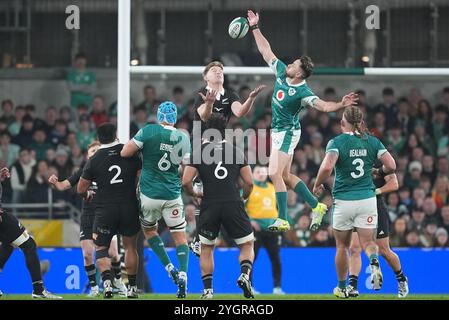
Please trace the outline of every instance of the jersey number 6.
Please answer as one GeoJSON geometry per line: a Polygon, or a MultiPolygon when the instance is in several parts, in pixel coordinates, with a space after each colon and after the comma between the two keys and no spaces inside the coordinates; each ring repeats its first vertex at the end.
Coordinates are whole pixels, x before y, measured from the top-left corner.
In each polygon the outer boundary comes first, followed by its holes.
{"type": "Polygon", "coordinates": [[[216,178],[221,180],[226,178],[228,174],[228,170],[224,167],[220,166],[222,165],[222,161],[220,161],[217,165],[217,166],[214,171],[214,174],[216,178]],[[222,174],[219,173],[222,172],[222,174]]]}

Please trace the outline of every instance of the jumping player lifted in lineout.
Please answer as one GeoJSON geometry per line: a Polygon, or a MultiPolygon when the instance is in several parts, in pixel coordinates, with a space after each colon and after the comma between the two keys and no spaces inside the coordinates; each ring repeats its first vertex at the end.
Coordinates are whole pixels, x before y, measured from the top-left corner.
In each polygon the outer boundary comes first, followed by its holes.
{"type": "Polygon", "coordinates": [[[358,99],[357,95],[353,93],[344,96],[339,103],[320,100],[307,85],[305,79],[311,75],[314,66],[310,57],[304,55],[288,65],[278,59],[272,51],[269,43],[258,28],[259,15],[248,9],[247,18],[258,48],[264,59],[276,75],[272,100],[272,125],[271,132],[272,144],[269,165],[269,175],[275,187],[278,206],[279,216],[269,228],[272,231],[286,231],[291,228],[287,221],[287,186],[293,190],[306,201],[312,209],[312,215],[311,230],[317,230],[327,209],[326,205],[318,202],[317,198],[310,192],[306,184],[296,176],[290,173],[293,154],[301,136],[301,128],[299,120],[299,112],[309,106],[323,112],[335,112],[342,108],[355,105],[358,99]]]}

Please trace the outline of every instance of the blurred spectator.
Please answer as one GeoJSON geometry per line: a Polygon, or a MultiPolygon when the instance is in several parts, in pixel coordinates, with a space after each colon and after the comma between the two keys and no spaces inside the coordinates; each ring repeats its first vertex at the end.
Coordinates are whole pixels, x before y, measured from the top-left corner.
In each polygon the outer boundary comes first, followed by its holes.
{"type": "Polygon", "coordinates": [[[408,232],[406,236],[406,246],[411,247],[418,247],[422,246],[422,243],[420,241],[419,235],[417,231],[416,230],[412,230],[408,232]]]}
{"type": "Polygon", "coordinates": [[[435,247],[444,248],[445,248],[449,247],[448,231],[446,229],[442,228],[438,228],[436,232],[435,233],[435,247]]]}
{"type": "Polygon", "coordinates": [[[319,166],[323,160],[325,155],[325,150],[323,146],[323,137],[321,133],[320,132],[316,132],[312,134],[311,139],[311,149],[309,153],[308,154],[309,159],[316,165],[319,166]]]}
{"type": "Polygon", "coordinates": [[[403,204],[399,202],[399,196],[397,192],[394,192],[387,194],[386,197],[387,206],[389,214],[390,221],[395,221],[396,219],[404,214],[408,213],[408,211],[407,207],[403,204]]]}
{"type": "Polygon", "coordinates": [[[86,70],[87,64],[87,57],[82,53],[78,53],[75,57],[73,68],[68,72],[67,77],[67,82],[68,86],[71,96],[70,106],[75,110],[79,104],[84,104],[90,106],[92,102],[92,96],[96,89],[96,76],[94,72],[86,70]]]}
{"type": "Polygon", "coordinates": [[[443,206],[447,204],[449,204],[449,181],[447,176],[445,175],[440,175],[436,179],[432,193],[432,196],[437,206],[437,208],[441,208],[443,206]]]}
{"type": "Polygon", "coordinates": [[[150,115],[154,115],[154,108],[156,104],[156,90],[154,86],[150,85],[146,85],[144,88],[144,93],[143,91],[144,97],[144,101],[143,101],[136,106],[145,108],[150,115]]]}
{"type": "Polygon", "coordinates": [[[15,121],[15,117],[13,113],[14,109],[14,105],[12,101],[13,100],[8,99],[7,100],[3,100],[1,104],[2,113],[0,117],[0,120],[5,121],[8,126],[14,122],[15,121]]]}
{"type": "Polygon", "coordinates": [[[60,110],[60,119],[64,120],[67,125],[68,130],[74,132],[78,131],[77,130],[77,124],[73,119],[74,112],[68,107],[62,107],[60,110]]]}
{"type": "Polygon", "coordinates": [[[0,160],[1,162],[6,164],[6,166],[10,167],[17,159],[19,155],[20,148],[18,145],[11,143],[11,137],[8,131],[4,131],[0,132],[0,160]]]}
{"type": "MultiPolygon", "coordinates": [[[[29,180],[31,176],[33,165],[34,167],[35,161],[31,157],[28,149],[21,149],[19,154],[19,158],[13,165],[11,171],[11,180],[12,196],[12,203],[20,203],[24,202],[26,193],[26,187],[29,180]]],[[[18,211],[14,210],[15,214],[18,211]]]]}
{"type": "Polygon", "coordinates": [[[309,229],[310,224],[311,220],[308,214],[303,214],[299,219],[297,223],[294,227],[294,229],[287,234],[287,238],[292,245],[296,247],[308,247],[311,241],[311,232],[309,229]]]}
{"type": "Polygon", "coordinates": [[[446,133],[447,135],[447,121],[448,107],[444,105],[438,105],[435,109],[435,114],[433,119],[431,128],[432,128],[431,134],[432,134],[434,139],[438,142],[446,133]]]}
{"type": "Polygon", "coordinates": [[[132,138],[141,128],[145,127],[148,123],[148,112],[146,108],[142,107],[138,107],[134,108],[134,119],[131,123],[130,130],[130,134],[132,138]]]}
{"type": "Polygon", "coordinates": [[[21,148],[25,148],[27,147],[33,142],[34,126],[33,118],[29,115],[25,115],[22,119],[22,124],[19,133],[12,139],[13,143],[15,143],[21,147],[21,148]]]}
{"type": "Polygon", "coordinates": [[[177,111],[178,119],[182,118],[186,115],[188,111],[185,98],[184,89],[180,86],[175,86],[172,91],[172,100],[171,100],[177,107],[177,111]]]}
{"type": "Polygon", "coordinates": [[[384,134],[387,132],[386,127],[386,119],[384,114],[380,112],[376,112],[378,113],[375,113],[373,119],[373,123],[371,131],[371,133],[379,139],[383,141],[385,140],[384,134]]]}
{"type": "Polygon", "coordinates": [[[69,158],[66,150],[61,148],[56,151],[56,155],[55,159],[52,164],[56,169],[58,173],[58,175],[57,175],[61,181],[67,178],[71,175],[73,167],[69,158]]]}
{"type": "Polygon", "coordinates": [[[25,108],[21,106],[17,106],[15,110],[14,116],[15,118],[13,122],[9,125],[8,129],[12,136],[17,136],[15,135],[19,134],[22,125],[23,119],[23,118],[25,115],[25,108]]]}
{"type": "Polygon", "coordinates": [[[27,184],[26,197],[27,202],[32,203],[44,203],[48,202],[48,192],[49,186],[47,181],[49,176],[48,174],[49,170],[48,164],[46,160],[41,160],[33,167],[32,172],[27,184]]]}
{"type": "Polygon", "coordinates": [[[61,119],[57,119],[55,123],[55,127],[52,131],[50,135],[48,140],[51,142],[54,147],[58,147],[59,145],[63,145],[67,143],[67,136],[69,132],[65,121],[61,119]]]}
{"type": "Polygon", "coordinates": [[[49,106],[46,110],[46,114],[44,128],[46,135],[49,136],[54,129],[56,124],[56,121],[58,117],[58,113],[56,108],[53,106],[49,106]]]}
{"type": "Polygon", "coordinates": [[[405,218],[399,218],[394,221],[393,228],[390,238],[390,245],[393,247],[402,247],[406,246],[405,236],[407,232],[407,222],[405,218]]]}
{"type": "Polygon", "coordinates": [[[102,96],[96,95],[93,99],[93,106],[91,114],[90,113],[91,120],[94,124],[96,129],[97,128],[103,123],[108,121],[108,115],[105,108],[104,100],[102,96]]]}
{"type": "Polygon", "coordinates": [[[430,155],[424,155],[422,162],[422,170],[423,168],[422,174],[430,178],[432,185],[435,180],[436,176],[435,168],[435,164],[434,157],[430,155]]]}
{"type": "Polygon", "coordinates": [[[436,221],[438,217],[437,216],[437,209],[436,204],[434,200],[431,196],[427,196],[424,200],[422,207],[425,214],[425,221],[427,222],[433,220],[431,221],[436,221]]]}
{"type": "Polygon", "coordinates": [[[33,141],[30,145],[29,148],[35,151],[36,155],[36,160],[38,161],[43,160],[46,158],[46,154],[47,150],[53,147],[46,139],[46,133],[44,129],[45,128],[38,128],[34,133],[33,137],[33,141]]]}
{"type": "Polygon", "coordinates": [[[335,245],[335,244],[330,238],[328,230],[323,227],[315,234],[315,235],[309,245],[311,247],[330,247],[335,245]]]}
{"type": "Polygon", "coordinates": [[[400,127],[393,127],[388,130],[386,140],[387,144],[391,149],[394,154],[399,154],[401,150],[402,150],[404,146],[406,141],[402,134],[401,129],[400,127]]]}
{"type": "Polygon", "coordinates": [[[81,167],[82,164],[85,160],[85,158],[79,145],[77,144],[76,144],[71,147],[70,154],[71,155],[70,159],[72,163],[75,167],[81,167]]]}
{"type": "Polygon", "coordinates": [[[422,169],[422,165],[419,161],[414,161],[410,163],[409,168],[409,174],[405,176],[405,180],[404,182],[405,186],[409,188],[409,189],[413,189],[418,187],[420,183],[422,169]]]}
{"type": "Polygon", "coordinates": [[[401,129],[402,131],[407,132],[412,132],[411,128],[413,128],[413,123],[409,115],[409,112],[412,107],[411,106],[409,102],[406,98],[400,98],[398,104],[398,110],[394,124],[394,125],[398,125],[401,129]]]}
{"type": "Polygon", "coordinates": [[[424,226],[425,214],[423,210],[419,207],[414,207],[412,210],[411,219],[408,224],[408,230],[415,230],[419,232],[423,231],[424,226]]]}
{"type": "Polygon", "coordinates": [[[86,152],[88,146],[91,142],[95,140],[96,136],[96,132],[91,130],[90,121],[88,116],[83,114],[80,118],[79,123],[79,129],[76,134],[76,138],[79,145],[83,151],[84,152],[86,152]]]}
{"type": "Polygon", "coordinates": [[[441,218],[441,226],[447,230],[449,233],[449,205],[446,205],[442,207],[440,212],[441,218]]]}
{"type": "Polygon", "coordinates": [[[425,247],[432,247],[434,246],[435,234],[437,230],[438,226],[437,227],[437,222],[433,220],[427,222],[423,231],[420,235],[419,240],[420,238],[420,243],[425,247]]]}
{"type": "Polygon", "coordinates": [[[449,162],[448,158],[444,157],[439,157],[438,159],[437,168],[438,174],[445,176],[449,176],[449,162]]]}
{"type": "Polygon", "coordinates": [[[394,95],[394,90],[391,88],[387,87],[383,89],[382,94],[382,98],[383,102],[375,106],[374,111],[374,113],[380,112],[386,115],[387,122],[387,126],[388,128],[392,128],[394,126],[394,122],[398,111],[398,107],[396,103],[396,99],[394,95]]]}

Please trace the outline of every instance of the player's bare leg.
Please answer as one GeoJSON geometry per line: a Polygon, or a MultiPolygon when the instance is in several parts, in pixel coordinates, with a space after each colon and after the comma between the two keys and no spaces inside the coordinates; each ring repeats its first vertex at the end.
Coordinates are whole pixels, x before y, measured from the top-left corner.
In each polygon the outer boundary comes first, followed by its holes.
{"type": "Polygon", "coordinates": [[[212,280],[213,282],[214,260],[213,255],[214,245],[209,245],[202,243],[201,244],[200,265],[202,280],[204,288],[203,293],[201,296],[201,299],[213,299],[213,287],[212,280]]]}
{"type": "Polygon", "coordinates": [[[185,230],[180,230],[178,231],[171,231],[171,234],[176,247],[177,256],[178,260],[179,268],[178,284],[178,288],[177,297],[180,298],[186,298],[187,284],[187,273],[189,253],[189,249],[187,244],[187,240],[185,230]]]}
{"type": "Polygon", "coordinates": [[[290,156],[286,153],[278,151],[280,150],[273,149],[270,156],[269,169],[268,169],[270,178],[274,186],[276,193],[276,199],[278,207],[279,212],[278,217],[273,224],[268,227],[270,231],[274,231],[275,232],[280,231],[285,232],[289,230],[290,226],[287,220],[287,188],[283,178],[283,174],[284,168],[288,167],[288,165],[291,161],[292,156],[290,156]]]}
{"type": "Polygon", "coordinates": [[[345,231],[341,231],[334,229],[334,234],[336,241],[336,249],[335,262],[338,281],[338,286],[334,290],[334,295],[339,298],[349,298],[346,288],[346,280],[349,268],[349,263],[348,250],[350,246],[351,242],[352,230],[345,231]]]}
{"type": "Polygon", "coordinates": [[[242,289],[245,298],[254,298],[254,293],[250,279],[251,274],[254,260],[254,241],[252,240],[239,245],[240,251],[239,260],[241,271],[241,273],[237,281],[238,286],[242,289]]]}
{"type": "Polygon", "coordinates": [[[111,259],[111,266],[113,273],[113,286],[119,290],[119,294],[123,296],[126,296],[127,292],[126,286],[123,282],[121,272],[121,259],[120,255],[118,251],[118,243],[117,236],[114,236],[111,242],[108,252],[111,259]]]}
{"type": "Polygon", "coordinates": [[[379,290],[382,286],[383,278],[379,263],[378,254],[379,251],[376,242],[376,234],[377,230],[375,229],[357,228],[357,232],[359,237],[360,243],[361,248],[366,254],[369,259],[370,263],[371,273],[371,281],[373,285],[373,290],[379,290]]]}
{"type": "Polygon", "coordinates": [[[161,262],[168,273],[170,277],[177,286],[178,282],[179,273],[176,269],[168,256],[164,246],[164,244],[157,231],[157,223],[152,227],[142,227],[143,232],[148,244],[153,251],[161,262]]]}
{"type": "Polygon", "coordinates": [[[108,299],[113,297],[112,277],[111,270],[111,261],[108,252],[108,247],[104,246],[96,246],[96,264],[99,271],[100,271],[103,282],[104,292],[104,298],[108,299]]]}
{"type": "Polygon", "coordinates": [[[362,264],[361,259],[361,253],[362,249],[360,245],[358,236],[356,232],[352,232],[352,239],[350,249],[350,254],[349,275],[349,279],[347,289],[350,297],[356,297],[359,295],[358,290],[358,277],[360,273],[362,264]]]}
{"type": "Polygon", "coordinates": [[[139,260],[137,249],[137,234],[130,237],[123,236],[123,244],[125,252],[125,262],[126,270],[128,278],[129,288],[127,292],[127,298],[138,298],[137,291],[137,275],[139,260]]]}
{"type": "Polygon", "coordinates": [[[376,243],[378,244],[379,249],[379,253],[387,262],[394,272],[396,276],[398,283],[398,298],[404,298],[408,295],[409,291],[408,285],[408,281],[407,277],[403,273],[401,264],[398,255],[393,251],[391,249],[389,242],[389,237],[377,239],[376,243]]]}
{"type": "Polygon", "coordinates": [[[80,241],[83,256],[83,260],[85,268],[86,273],[88,277],[91,290],[89,296],[94,297],[98,296],[100,294],[96,278],[96,268],[93,259],[93,254],[95,250],[95,246],[92,239],[86,239],[80,241]]]}

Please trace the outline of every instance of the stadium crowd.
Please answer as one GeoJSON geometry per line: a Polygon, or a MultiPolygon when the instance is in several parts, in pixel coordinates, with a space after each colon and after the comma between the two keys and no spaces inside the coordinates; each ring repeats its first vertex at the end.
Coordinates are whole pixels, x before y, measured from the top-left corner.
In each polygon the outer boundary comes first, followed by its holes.
{"type": "MultiPolygon", "coordinates": [[[[397,175],[399,183],[399,191],[385,195],[391,223],[390,237],[393,247],[449,247],[448,233],[449,227],[449,86],[441,91],[441,103],[432,106],[422,95],[419,89],[413,88],[407,97],[397,97],[392,88],[384,88],[377,104],[367,104],[364,90],[357,91],[360,97],[359,107],[365,112],[369,131],[381,140],[394,156],[398,164],[397,175]]],[[[33,105],[15,105],[14,101],[6,99],[1,102],[0,127],[0,167],[7,166],[11,169],[11,179],[4,182],[3,203],[44,203],[48,201],[49,192],[48,177],[55,173],[62,181],[85,162],[86,147],[96,138],[96,129],[102,122],[117,122],[117,107],[115,103],[108,107],[103,96],[94,95],[95,76],[91,75],[84,84],[71,72],[68,77],[69,89],[73,91],[70,106],[59,107],[47,106],[42,117],[37,117],[37,107],[33,105]],[[82,86],[85,96],[78,96],[82,86]]],[[[302,115],[302,137],[294,155],[292,170],[311,187],[319,167],[324,157],[327,141],[340,133],[340,114],[327,114],[310,109],[302,115]]],[[[154,86],[148,84],[144,89],[142,101],[132,107],[132,121],[129,128],[132,136],[147,123],[156,122],[156,110],[162,100],[171,99],[178,107],[178,126],[191,132],[194,112],[194,98],[190,99],[181,86],[173,87],[171,96],[163,97],[158,95],[154,86]]],[[[308,229],[310,222],[310,210],[294,192],[288,192],[290,223],[295,227],[284,235],[283,245],[298,247],[327,247],[335,244],[328,220],[317,233],[313,233],[308,229]]],[[[265,96],[258,99],[256,105],[248,116],[241,119],[231,118],[231,126],[235,129],[269,129],[271,122],[270,91],[265,96]]],[[[192,237],[195,230],[195,214],[196,206],[192,200],[185,196],[185,211],[188,224],[187,231],[192,237]]],[[[53,201],[65,200],[79,206],[81,202],[74,193],[65,193],[52,190],[53,201]]],[[[333,88],[327,88],[322,95],[325,100],[338,101],[338,95],[333,88]]],[[[266,141],[267,150],[270,144],[270,135],[257,132],[256,139],[266,141]]],[[[251,90],[243,85],[237,92],[244,101],[251,90]]],[[[170,245],[169,234],[161,224],[161,237],[170,245]]],[[[330,207],[333,202],[329,192],[321,199],[330,207]]],[[[250,153],[257,143],[246,143],[250,153]]],[[[221,242],[222,246],[232,245],[224,238],[221,242]]],[[[327,186],[327,190],[333,189],[331,179],[327,186]]]]}

